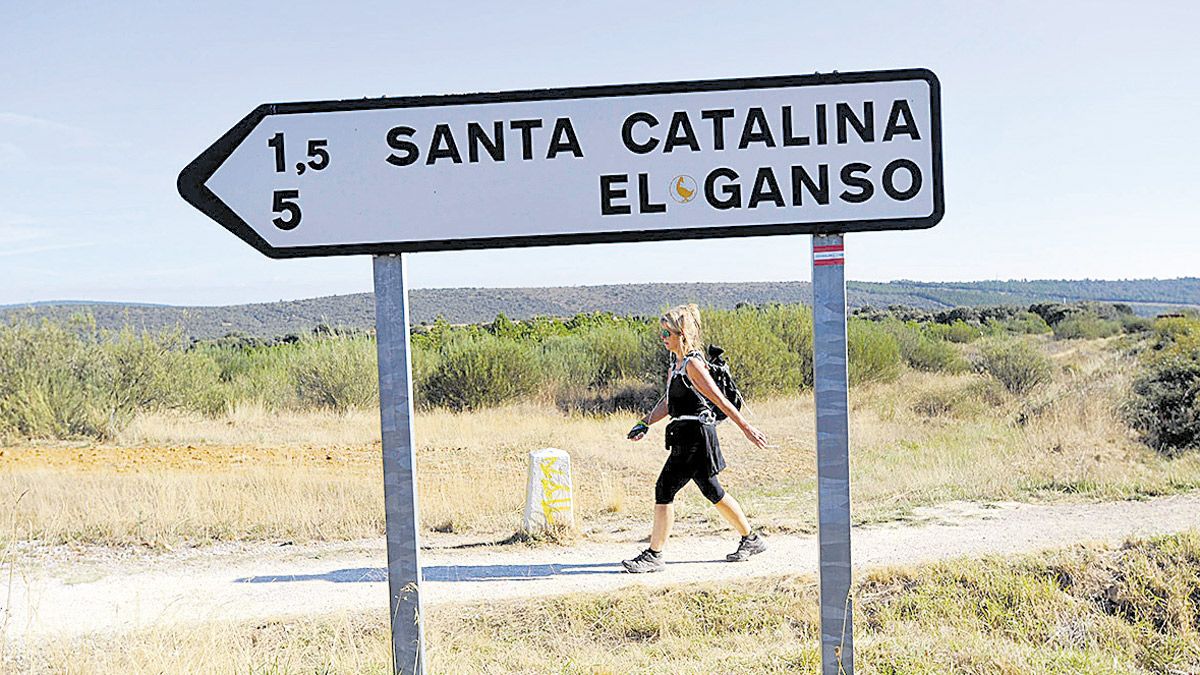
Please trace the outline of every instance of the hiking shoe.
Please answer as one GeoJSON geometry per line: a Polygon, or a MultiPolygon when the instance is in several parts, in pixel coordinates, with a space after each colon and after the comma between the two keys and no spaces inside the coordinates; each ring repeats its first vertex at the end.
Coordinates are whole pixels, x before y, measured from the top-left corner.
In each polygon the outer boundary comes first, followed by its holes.
{"type": "Polygon", "coordinates": [[[632,559],[622,561],[622,564],[628,573],[642,573],[662,571],[665,567],[662,554],[654,552],[648,548],[632,559]]]}
{"type": "Polygon", "coordinates": [[[730,562],[740,562],[749,560],[751,556],[765,551],[767,547],[764,539],[757,532],[742,538],[736,551],[726,556],[726,560],[730,562]]]}

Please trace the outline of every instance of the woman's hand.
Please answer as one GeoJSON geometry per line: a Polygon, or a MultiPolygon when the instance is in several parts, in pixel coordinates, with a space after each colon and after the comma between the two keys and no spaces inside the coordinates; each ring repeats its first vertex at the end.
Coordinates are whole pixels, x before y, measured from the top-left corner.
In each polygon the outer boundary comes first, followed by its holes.
{"type": "Polygon", "coordinates": [[[649,427],[644,420],[639,420],[628,433],[626,437],[630,440],[635,441],[641,440],[645,436],[649,429],[649,427]]]}
{"type": "Polygon", "coordinates": [[[746,437],[752,444],[761,449],[766,448],[768,444],[766,435],[750,424],[747,424],[741,428],[746,437]]]}

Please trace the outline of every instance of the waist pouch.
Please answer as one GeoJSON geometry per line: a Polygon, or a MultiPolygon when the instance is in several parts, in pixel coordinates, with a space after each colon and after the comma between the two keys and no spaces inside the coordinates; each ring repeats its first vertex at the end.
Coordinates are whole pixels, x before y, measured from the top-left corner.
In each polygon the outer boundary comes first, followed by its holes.
{"type": "Polygon", "coordinates": [[[665,449],[675,452],[696,452],[706,450],[710,444],[715,442],[715,427],[695,420],[678,420],[670,422],[665,430],[665,449]]]}
{"type": "Polygon", "coordinates": [[[666,448],[674,454],[685,454],[706,465],[709,476],[714,476],[725,468],[726,464],[720,449],[716,426],[712,424],[706,424],[691,420],[678,420],[670,423],[666,428],[665,439],[666,448]]]}

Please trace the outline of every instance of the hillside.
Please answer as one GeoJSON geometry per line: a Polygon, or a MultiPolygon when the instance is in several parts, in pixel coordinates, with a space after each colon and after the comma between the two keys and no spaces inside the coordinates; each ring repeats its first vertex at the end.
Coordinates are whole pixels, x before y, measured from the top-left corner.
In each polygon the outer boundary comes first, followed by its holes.
{"type": "MultiPolygon", "coordinates": [[[[538,288],[494,288],[418,289],[411,292],[413,322],[428,323],[440,316],[453,323],[488,322],[501,312],[514,319],[538,315],[569,316],[582,312],[605,311],[623,314],[656,315],[667,305],[688,301],[711,307],[731,308],[740,303],[811,303],[811,285],[806,282],[757,282],[749,283],[670,283],[538,288]]],[[[63,321],[89,313],[101,328],[114,329],[126,326],[153,331],[181,325],[189,336],[203,339],[238,333],[263,337],[307,332],[319,324],[369,329],[374,323],[373,295],[365,293],[290,301],[214,307],[192,307],[107,303],[49,303],[0,307],[0,316],[9,322],[19,317],[63,321]]],[[[851,307],[905,305],[926,309],[1003,304],[1026,305],[1036,302],[1102,301],[1128,303],[1140,314],[1150,315],[1180,307],[1200,308],[1200,278],[1102,281],[1098,280],[1060,280],[949,282],[896,281],[884,283],[848,282],[848,301],[851,307]]]]}

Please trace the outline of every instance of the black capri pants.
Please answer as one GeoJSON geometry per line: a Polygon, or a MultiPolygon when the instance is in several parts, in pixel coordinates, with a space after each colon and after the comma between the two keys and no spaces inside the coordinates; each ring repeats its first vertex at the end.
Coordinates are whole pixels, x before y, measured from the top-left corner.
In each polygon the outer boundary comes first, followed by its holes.
{"type": "Polygon", "coordinates": [[[694,481],[707,500],[716,505],[724,496],[725,492],[711,468],[710,451],[706,444],[709,437],[697,422],[688,423],[674,422],[667,429],[667,446],[670,452],[657,480],[655,488],[655,503],[664,505],[673,503],[676,494],[690,481],[694,481]]]}

